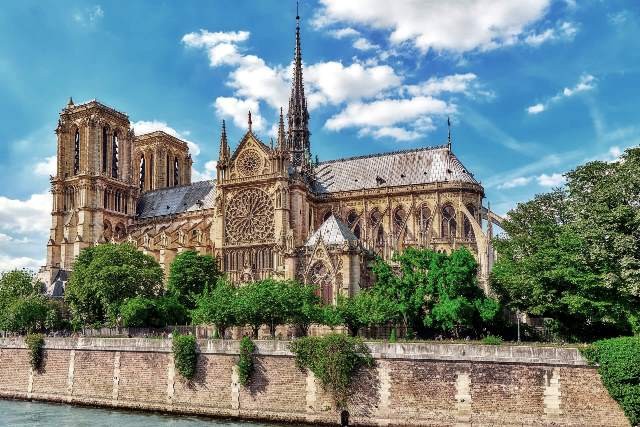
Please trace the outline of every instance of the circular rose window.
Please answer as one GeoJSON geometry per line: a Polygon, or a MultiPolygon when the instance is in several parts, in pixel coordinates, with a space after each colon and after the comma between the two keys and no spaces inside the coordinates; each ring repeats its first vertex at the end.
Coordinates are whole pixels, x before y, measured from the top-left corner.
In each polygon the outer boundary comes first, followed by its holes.
{"type": "Polygon", "coordinates": [[[251,188],[240,192],[230,200],[227,206],[225,214],[225,228],[227,240],[232,244],[239,243],[255,243],[273,240],[274,234],[274,214],[272,201],[268,194],[261,190],[255,188],[251,188]]]}
{"type": "Polygon", "coordinates": [[[241,153],[236,161],[236,166],[240,173],[245,176],[250,176],[255,175],[259,173],[263,165],[262,157],[260,155],[256,150],[252,149],[248,149],[241,153]]]}

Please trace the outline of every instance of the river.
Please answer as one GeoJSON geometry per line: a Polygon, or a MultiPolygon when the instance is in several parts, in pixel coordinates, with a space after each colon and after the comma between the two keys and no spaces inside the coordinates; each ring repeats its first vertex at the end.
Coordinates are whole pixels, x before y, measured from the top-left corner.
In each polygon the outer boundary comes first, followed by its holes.
{"type": "Polygon", "coordinates": [[[196,417],[158,414],[75,406],[71,405],[7,400],[0,399],[0,426],[20,427],[25,426],[39,426],[56,427],[60,426],[77,427],[125,427],[132,426],[149,427],[153,426],[192,427],[198,426],[221,427],[274,427],[278,424],[267,424],[196,417]]]}

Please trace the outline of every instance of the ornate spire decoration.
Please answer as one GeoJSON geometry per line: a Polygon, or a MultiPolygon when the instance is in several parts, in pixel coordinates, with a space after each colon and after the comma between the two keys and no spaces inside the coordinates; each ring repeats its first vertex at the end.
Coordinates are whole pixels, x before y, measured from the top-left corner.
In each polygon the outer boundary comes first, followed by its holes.
{"type": "Polygon", "coordinates": [[[67,106],[69,107],[74,106],[74,102],[71,96],[70,95],[69,100],[67,106]]]}
{"type": "Polygon", "coordinates": [[[248,131],[251,132],[252,132],[252,119],[251,112],[249,109],[248,116],[248,131]]]}
{"type": "Polygon", "coordinates": [[[287,143],[284,122],[283,110],[281,106],[280,113],[277,140],[277,150],[280,152],[285,152],[287,148],[286,149],[287,143]]]}
{"type": "Polygon", "coordinates": [[[451,125],[450,118],[448,115],[447,119],[448,129],[448,141],[447,146],[450,152],[451,150],[451,125]]]}
{"type": "Polygon", "coordinates": [[[293,167],[303,166],[311,156],[310,153],[310,133],[308,127],[309,117],[304,90],[300,33],[300,18],[297,8],[296,21],[296,35],[294,57],[294,66],[291,92],[289,102],[288,115],[288,147],[291,157],[291,163],[293,167]]]}
{"type": "Polygon", "coordinates": [[[225,166],[229,160],[230,156],[230,151],[227,138],[225,121],[223,119],[222,124],[222,129],[220,141],[219,162],[220,166],[225,166]]]}

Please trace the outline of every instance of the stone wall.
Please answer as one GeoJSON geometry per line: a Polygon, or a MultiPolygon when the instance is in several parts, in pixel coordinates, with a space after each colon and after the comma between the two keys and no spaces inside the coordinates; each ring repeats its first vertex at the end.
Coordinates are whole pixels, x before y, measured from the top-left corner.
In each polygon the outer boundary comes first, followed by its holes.
{"type": "MultiPolygon", "coordinates": [[[[22,339],[0,339],[0,397],[67,402],[71,403],[253,419],[335,424],[339,421],[339,414],[332,406],[332,400],[311,373],[297,368],[285,341],[258,341],[254,376],[249,387],[240,386],[236,369],[238,341],[199,340],[200,352],[195,379],[187,382],[174,370],[171,341],[156,339],[122,339],[114,338],[46,339],[43,368],[37,373],[30,368],[27,350],[22,339]]],[[[370,347],[376,360],[376,367],[359,372],[348,404],[352,423],[362,425],[519,425],[624,426],[628,424],[619,406],[610,398],[594,368],[587,365],[576,349],[566,348],[514,346],[488,346],[472,344],[401,343],[393,344],[371,343],[370,347]]]]}

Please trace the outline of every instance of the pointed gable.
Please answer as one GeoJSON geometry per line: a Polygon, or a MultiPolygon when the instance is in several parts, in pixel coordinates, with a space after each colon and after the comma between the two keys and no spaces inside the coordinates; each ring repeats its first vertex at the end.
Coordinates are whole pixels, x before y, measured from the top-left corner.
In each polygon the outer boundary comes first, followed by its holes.
{"type": "Polygon", "coordinates": [[[348,226],[333,215],[331,215],[309,238],[305,244],[305,246],[310,247],[316,245],[321,240],[327,245],[340,245],[351,242],[357,242],[358,238],[353,233],[348,226]]]}

